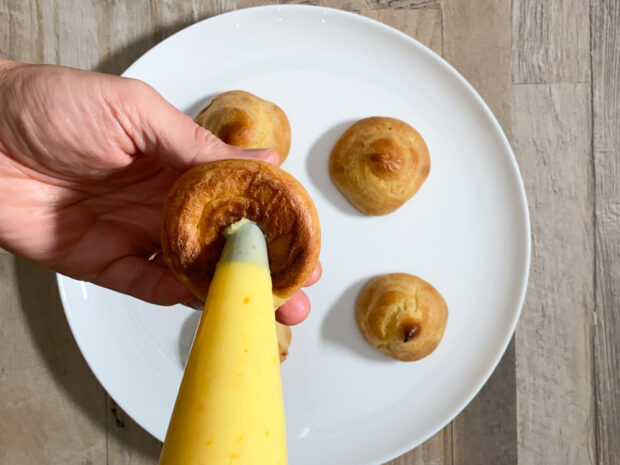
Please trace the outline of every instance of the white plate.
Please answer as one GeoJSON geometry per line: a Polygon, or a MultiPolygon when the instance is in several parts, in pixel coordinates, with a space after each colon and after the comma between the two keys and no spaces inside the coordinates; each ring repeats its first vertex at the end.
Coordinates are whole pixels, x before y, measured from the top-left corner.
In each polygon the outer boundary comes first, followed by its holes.
{"type": "MultiPolygon", "coordinates": [[[[293,465],[366,465],[382,463],[421,443],[453,419],[475,395],[495,367],[513,333],[523,300],[529,265],[529,224],[524,189],[513,154],[496,120],[470,85],[439,56],[409,37],[382,24],[354,14],[319,7],[273,6],[238,11],[200,22],[172,36],[148,52],[124,73],[150,83],[177,107],[194,117],[213,94],[241,88],[273,101],[286,111],[292,126],[292,151],[283,166],[301,181],[316,202],[322,225],[323,280],[308,291],[314,309],[305,324],[294,328],[290,357],[282,367],[290,458],[293,465]],[[429,178],[417,194],[397,212],[384,217],[361,216],[341,195],[329,180],[327,160],[333,143],[352,121],[372,115],[386,115],[402,119],[418,129],[428,143],[432,165],[429,178]],[[400,363],[384,357],[364,343],[353,320],[354,301],[362,285],[378,274],[403,271],[421,276],[436,286],[449,304],[449,319],[445,336],[435,353],[417,363],[400,363]]],[[[163,439],[199,313],[179,307],[159,308],[95,286],[59,276],[59,285],[68,320],[85,358],[104,387],[131,417],[157,438],[163,439]]]]}

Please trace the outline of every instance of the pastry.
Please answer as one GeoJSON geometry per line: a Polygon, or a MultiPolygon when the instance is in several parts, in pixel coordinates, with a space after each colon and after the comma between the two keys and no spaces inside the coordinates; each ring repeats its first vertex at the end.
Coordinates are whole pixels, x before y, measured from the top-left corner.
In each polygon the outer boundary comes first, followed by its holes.
{"type": "Polygon", "coordinates": [[[289,121],[285,113],[276,105],[247,92],[238,90],[226,92],[214,98],[210,104],[195,118],[195,122],[210,131],[224,142],[247,149],[270,148],[277,152],[280,158],[280,165],[285,160],[289,152],[291,138],[289,121]]]}
{"type": "Polygon", "coordinates": [[[331,152],[329,168],[332,179],[343,194],[354,206],[362,212],[371,215],[383,215],[393,212],[414,195],[428,176],[430,169],[430,160],[428,150],[424,140],[416,130],[402,121],[386,117],[370,117],[357,122],[347,129],[337,142],[331,152]]]}
{"type": "MultiPolygon", "coordinates": [[[[222,160],[193,168],[179,178],[169,193],[163,210],[161,238],[164,261],[181,281],[203,302],[206,298],[210,282],[224,244],[222,232],[226,227],[244,217],[256,222],[260,226],[266,237],[273,284],[274,306],[278,307],[294,294],[309,277],[317,264],[320,247],[320,227],[316,208],[304,188],[288,173],[268,163],[249,160],[222,160]]],[[[280,361],[286,358],[292,335],[289,327],[276,322],[280,361]]]]}
{"type": "Polygon", "coordinates": [[[211,279],[225,242],[222,232],[231,224],[243,218],[253,221],[260,227],[266,237],[273,288],[274,304],[277,308],[294,294],[308,279],[317,265],[320,247],[320,228],[317,211],[310,197],[298,181],[284,170],[265,162],[250,160],[222,160],[194,167],[180,177],[170,191],[163,208],[161,235],[162,249],[165,262],[182,282],[201,300],[205,300],[211,279]]]}
{"type": "Polygon", "coordinates": [[[290,327],[282,324],[276,321],[276,328],[279,354],[281,363],[287,358],[288,354],[288,349],[290,345],[292,337],[292,333],[290,327]]]}
{"type": "Polygon", "coordinates": [[[418,360],[430,354],[438,345],[444,333],[447,321],[448,313],[446,302],[434,287],[419,277],[402,273],[394,273],[380,276],[371,281],[361,292],[356,307],[356,320],[361,333],[368,343],[386,355],[401,361],[411,361],[418,360]]]}

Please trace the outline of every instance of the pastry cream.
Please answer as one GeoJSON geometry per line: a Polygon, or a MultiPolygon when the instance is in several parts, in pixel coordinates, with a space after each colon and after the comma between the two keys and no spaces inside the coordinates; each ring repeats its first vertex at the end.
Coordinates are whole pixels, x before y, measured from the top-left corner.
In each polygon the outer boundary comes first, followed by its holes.
{"type": "Polygon", "coordinates": [[[256,224],[246,221],[230,229],[225,247],[211,283],[205,307],[190,354],[160,458],[160,465],[263,465],[287,465],[287,459],[284,414],[271,280],[264,237],[256,224]]]}

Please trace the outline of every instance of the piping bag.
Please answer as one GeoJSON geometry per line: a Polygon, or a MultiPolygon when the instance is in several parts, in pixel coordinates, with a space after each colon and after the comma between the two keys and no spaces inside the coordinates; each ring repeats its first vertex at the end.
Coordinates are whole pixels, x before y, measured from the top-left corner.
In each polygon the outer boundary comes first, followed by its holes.
{"type": "Polygon", "coordinates": [[[255,223],[244,219],[232,225],[225,231],[226,243],[216,268],[189,356],[160,457],[159,465],[287,465],[285,423],[271,279],[264,235],[255,223]]]}

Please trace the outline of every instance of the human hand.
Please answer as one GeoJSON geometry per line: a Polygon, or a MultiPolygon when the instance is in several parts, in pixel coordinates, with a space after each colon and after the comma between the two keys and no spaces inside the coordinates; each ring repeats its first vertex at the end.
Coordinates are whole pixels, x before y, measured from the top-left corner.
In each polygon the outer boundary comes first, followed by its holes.
{"type": "MultiPolygon", "coordinates": [[[[183,172],[195,165],[224,158],[252,158],[277,163],[278,155],[269,149],[248,151],[225,144],[168,103],[151,87],[140,81],[57,66],[25,65],[0,60],[0,229],[0,246],[74,278],[88,281],[156,304],[167,305],[190,300],[191,294],[166,267],[147,259],[160,245],[160,214],[168,190],[183,172]]],[[[297,324],[307,316],[310,306],[307,296],[301,291],[275,313],[284,324],[297,324]]],[[[320,275],[320,265],[307,284],[313,284],[320,275]]]]}

